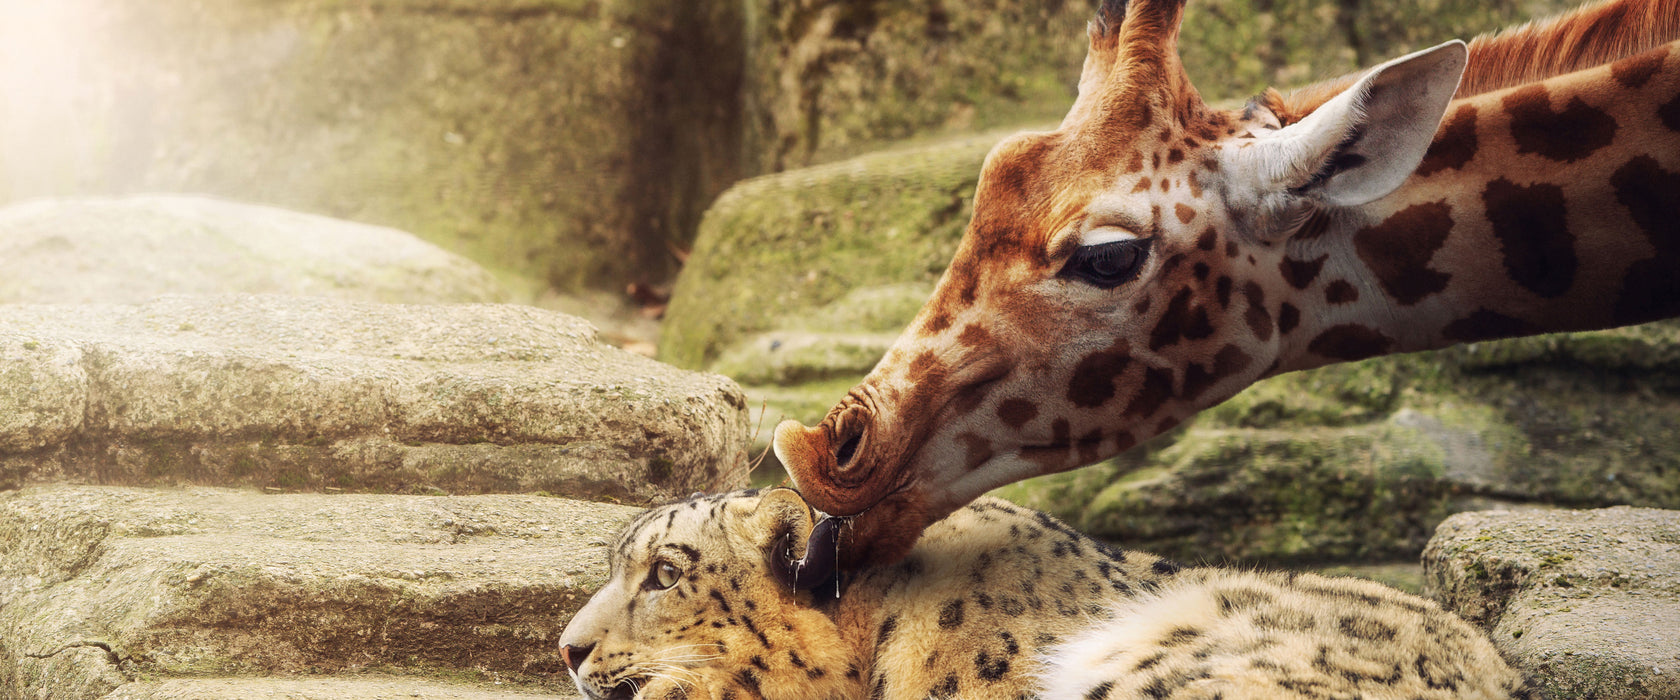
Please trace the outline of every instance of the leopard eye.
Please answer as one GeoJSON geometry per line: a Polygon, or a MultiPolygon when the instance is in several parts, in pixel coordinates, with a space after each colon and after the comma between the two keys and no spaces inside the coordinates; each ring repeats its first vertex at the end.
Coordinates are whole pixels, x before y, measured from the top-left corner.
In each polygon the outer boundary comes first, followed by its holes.
{"type": "Polygon", "coordinates": [[[1060,273],[1060,277],[1076,279],[1103,289],[1111,289],[1135,278],[1148,256],[1151,239],[1124,239],[1078,247],[1060,273]]]}
{"type": "Polygon", "coordinates": [[[675,565],[667,561],[660,561],[654,568],[652,582],[657,584],[657,589],[668,589],[675,585],[680,578],[680,572],[675,565]]]}

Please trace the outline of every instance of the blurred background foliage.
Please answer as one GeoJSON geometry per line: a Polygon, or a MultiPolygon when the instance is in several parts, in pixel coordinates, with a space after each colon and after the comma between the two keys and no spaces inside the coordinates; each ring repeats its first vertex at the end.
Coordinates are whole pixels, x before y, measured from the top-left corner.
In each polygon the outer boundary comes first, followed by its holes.
{"type": "MultiPolygon", "coordinates": [[[[233,0],[221,1],[58,0],[52,3],[7,3],[0,11],[0,51],[8,53],[0,88],[0,203],[38,196],[173,191],[211,194],[403,228],[477,260],[531,295],[670,282],[712,199],[740,179],[842,159],[902,143],[1055,122],[1071,101],[1093,2],[1082,0],[233,0]]],[[[1561,2],[1502,0],[1196,0],[1188,11],[1184,55],[1190,72],[1211,98],[1226,98],[1336,75],[1416,47],[1554,10],[1561,2]]]]}

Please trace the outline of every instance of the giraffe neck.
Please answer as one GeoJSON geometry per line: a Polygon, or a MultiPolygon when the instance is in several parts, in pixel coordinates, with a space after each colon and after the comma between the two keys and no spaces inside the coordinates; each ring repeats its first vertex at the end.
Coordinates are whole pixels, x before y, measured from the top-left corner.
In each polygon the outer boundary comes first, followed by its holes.
{"type": "Polygon", "coordinates": [[[1680,315],[1680,45],[1678,41],[1604,66],[1454,101],[1420,169],[1394,194],[1357,209],[1320,215],[1290,239],[1278,264],[1293,300],[1276,314],[1285,338],[1278,371],[1496,338],[1627,325],[1680,315]]]}

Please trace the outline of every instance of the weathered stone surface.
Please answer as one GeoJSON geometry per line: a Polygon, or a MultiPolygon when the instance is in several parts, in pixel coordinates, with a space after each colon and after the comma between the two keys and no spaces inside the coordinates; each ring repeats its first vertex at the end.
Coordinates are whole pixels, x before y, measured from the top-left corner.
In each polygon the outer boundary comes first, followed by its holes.
{"type": "Polygon", "coordinates": [[[724,377],[683,371],[601,344],[585,321],[528,307],[489,305],[416,306],[339,302],[307,296],[166,297],[138,306],[0,305],[0,483],[67,481],[121,484],[255,485],[286,488],[457,493],[535,491],[642,502],[740,485],[747,434],[745,404],[739,389],[724,377]]]}
{"type": "Polygon", "coordinates": [[[1459,514],[1445,520],[1423,554],[1426,585],[1434,599],[1487,630],[1508,656],[1539,679],[1542,689],[1555,699],[1639,700],[1680,697],[1680,512],[1619,507],[1592,511],[1487,512],[1459,514]]]}
{"type": "Polygon", "coordinates": [[[227,293],[292,294],[399,303],[497,302],[510,295],[484,268],[401,231],[260,206],[193,197],[151,195],[114,199],[39,200],[0,208],[0,303],[132,303],[168,293],[208,294],[227,293]]]}
{"type": "Polygon", "coordinates": [[[579,697],[573,688],[549,692],[520,690],[489,683],[471,685],[400,678],[354,677],[355,678],[209,679],[154,681],[125,684],[100,700],[259,700],[263,698],[282,698],[286,700],[393,700],[397,699],[438,700],[559,700],[579,697]]]}
{"type": "MultiPolygon", "coordinates": [[[[554,644],[569,617],[606,578],[605,545],[636,509],[537,496],[436,497],[351,495],[270,495],[222,489],[148,490],[114,487],[48,486],[0,494],[0,681],[13,698],[96,699],[130,681],[192,676],[256,676],[372,670],[504,677],[559,692],[566,682],[554,644]]],[[[137,697],[198,697],[189,685],[170,696],[165,683],[129,693],[137,697]]]]}
{"type": "Polygon", "coordinates": [[[743,173],[741,93],[746,52],[742,3],[681,0],[259,0],[163,5],[135,0],[67,0],[0,13],[0,40],[21,70],[0,69],[0,93],[27,109],[0,110],[0,202],[47,195],[194,192],[397,227],[514,276],[569,289],[589,282],[619,289],[631,277],[662,279],[676,269],[667,244],[686,244],[707,202],[743,173]]]}

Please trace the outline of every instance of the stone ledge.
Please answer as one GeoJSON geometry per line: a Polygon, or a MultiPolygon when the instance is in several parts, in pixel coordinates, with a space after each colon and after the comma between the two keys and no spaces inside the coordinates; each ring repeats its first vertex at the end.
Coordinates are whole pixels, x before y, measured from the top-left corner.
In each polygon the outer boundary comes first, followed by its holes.
{"type": "Polygon", "coordinates": [[[1487,629],[1505,654],[1540,680],[1541,688],[1556,700],[1587,698],[1607,700],[1680,697],[1680,511],[1617,507],[1590,511],[1492,511],[1456,514],[1442,523],[1423,555],[1427,591],[1446,607],[1487,629]]]}
{"type": "Polygon", "coordinates": [[[585,321],[528,307],[496,305],[404,306],[273,296],[163,297],[142,305],[19,305],[0,308],[0,485],[62,481],[120,484],[189,484],[400,492],[549,492],[643,503],[738,486],[745,473],[746,401],[735,383],[721,376],[683,371],[602,344],[585,321]]]}
{"type": "Polygon", "coordinates": [[[425,700],[569,700],[579,697],[575,692],[545,693],[497,686],[493,682],[480,685],[418,680],[399,677],[354,677],[342,678],[190,679],[124,684],[101,700],[259,700],[263,698],[282,698],[286,700],[390,700],[394,698],[425,700]]]}
{"type": "Polygon", "coordinates": [[[18,697],[99,698],[130,681],[204,676],[347,673],[371,670],[426,674],[492,674],[553,691],[567,685],[554,645],[565,623],[606,578],[605,546],[637,509],[533,496],[430,497],[351,495],[270,495],[223,489],[149,490],[115,487],[50,486],[0,495],[0,688],[18,697]]]}

